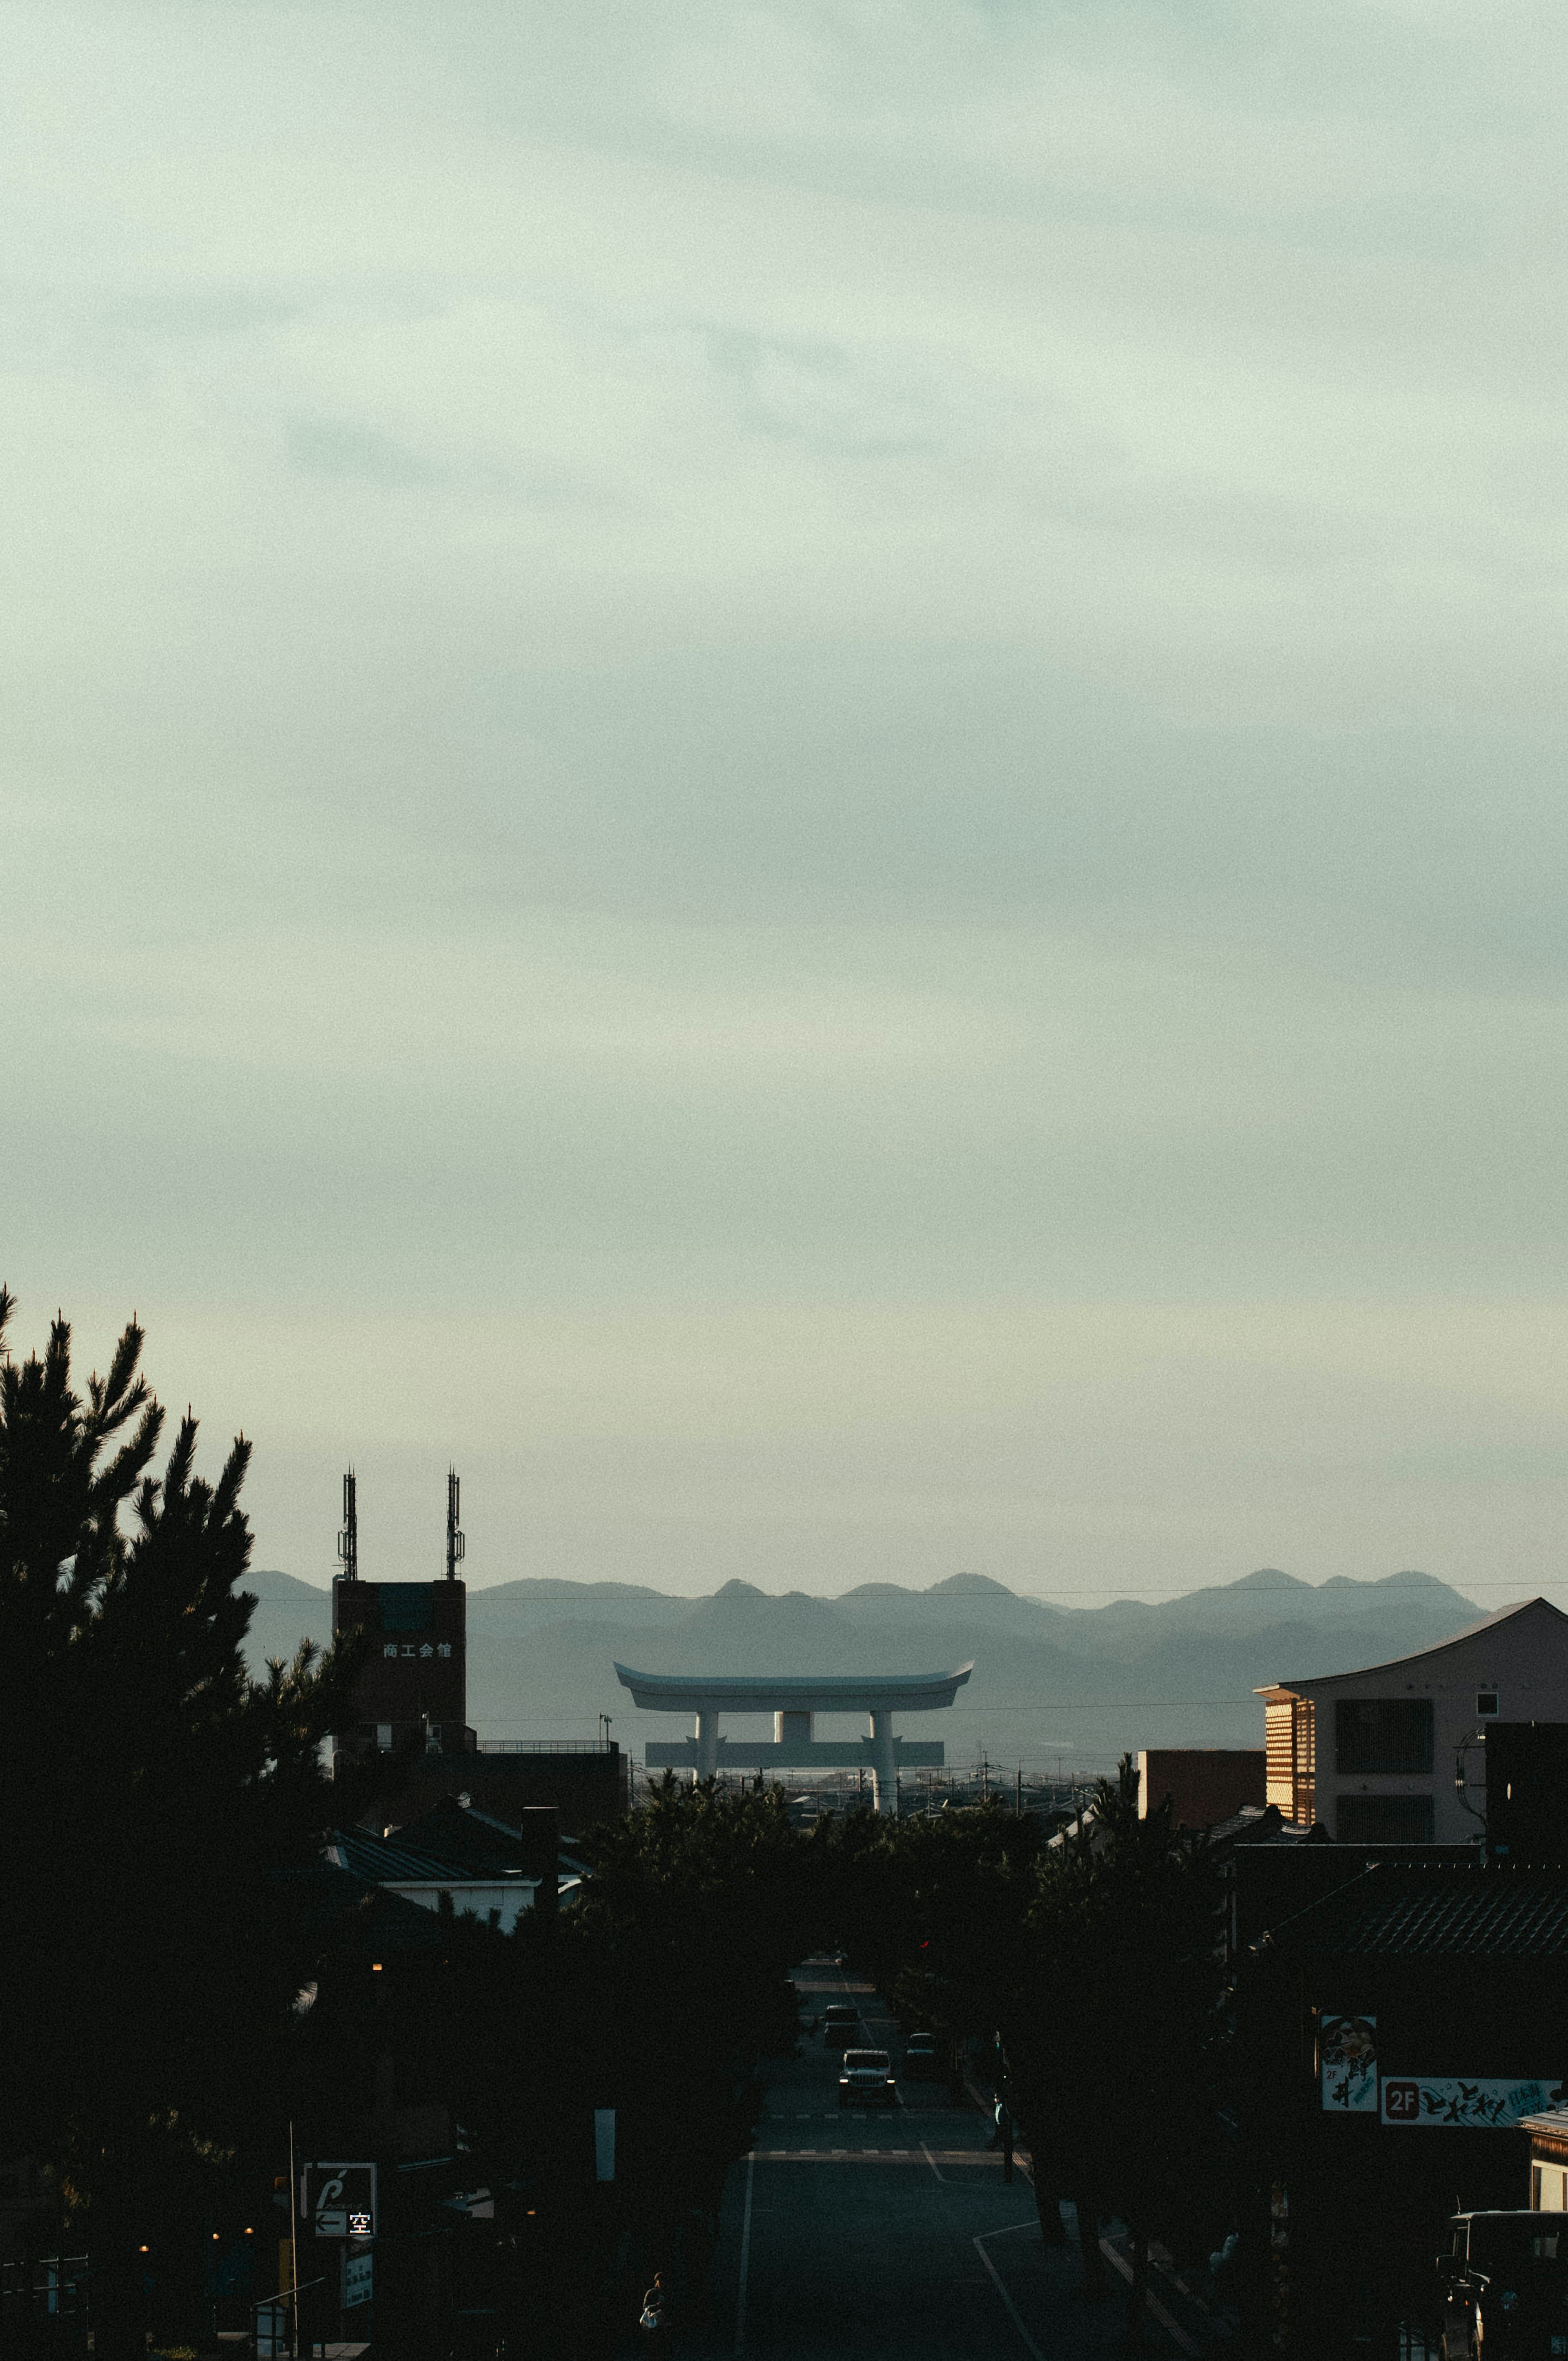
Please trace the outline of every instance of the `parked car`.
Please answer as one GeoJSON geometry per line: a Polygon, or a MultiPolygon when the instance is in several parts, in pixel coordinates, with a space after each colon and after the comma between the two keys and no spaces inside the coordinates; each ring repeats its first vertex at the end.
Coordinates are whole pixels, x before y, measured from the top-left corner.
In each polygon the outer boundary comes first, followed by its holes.
{"type": "Polygon", "coordinates": [[[831,2004],[825,2011],[823,2022],[823,2037],[825,2046],[844,2050],[853,2042],[858,2033],[860,2022],[858,2010],[853,2005],[831,2004]]]}
{"type": "Polygon", "coordinates": [[[948,2077],[948,2066],[943,2045],[937,2035],[927,2032],[914,2032],[905,2040],[903,2072],[906,2080],[944,2081],[948,2077]]]}
{"type": "Polygon", "coordinates": [[[865,2048],[850,2048],[845,2053],[839,2088],[839,2107],[854,2104],[896,2104],[896,2082],[887,2051],[865,2048]]]}
{"type": "Polygon", "coordinates": [[[1444,2361],[1552,2361],[1552,2356],[1568,2355],[1568,2215],[1540,2212],[1478,2211],[1452,2217],[1448,2251],[1437,2258],[1447,2298],[1443,2345],[1444,2361]]]}

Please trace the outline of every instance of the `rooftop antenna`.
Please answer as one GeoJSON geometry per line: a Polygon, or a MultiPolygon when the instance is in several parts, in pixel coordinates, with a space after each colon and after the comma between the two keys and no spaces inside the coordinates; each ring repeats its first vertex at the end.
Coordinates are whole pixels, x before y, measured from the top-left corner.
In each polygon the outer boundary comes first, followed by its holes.
{"type": "Polygon", "coordinates": [[[455,1581],[457,1565],[463,1561],[466,1554],[465,1536],[459,1528],[460,1500],[460,1479],[454,1470],[449,1469],[447,1483],[447,1501],[445,1576],[448,1581],[455,1581]]]}
{"type": "Polygon", "coordinates": [[[356,1489],[355,1474],[351,1469],[345,1473],[343,1483],[343,1508],[344,1524],[337,1539],[337,1554],[342,1565],[341,1578],[350,1582],[358,1581],[357,1547],[356,1489]]]}

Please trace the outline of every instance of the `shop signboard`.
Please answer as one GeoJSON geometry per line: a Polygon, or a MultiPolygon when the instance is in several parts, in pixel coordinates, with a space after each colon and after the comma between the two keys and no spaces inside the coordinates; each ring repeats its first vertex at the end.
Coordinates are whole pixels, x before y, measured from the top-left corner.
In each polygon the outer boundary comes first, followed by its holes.
{"type": "Polygon", "coordinates": [[[1560,2078],[1486,2078],[1389,2074],[1381,2080],[1381,2123],[1398,2127],[1504,2129],[1512,2127],[1523,2116],[1547,2108],[1560,2078]]]}

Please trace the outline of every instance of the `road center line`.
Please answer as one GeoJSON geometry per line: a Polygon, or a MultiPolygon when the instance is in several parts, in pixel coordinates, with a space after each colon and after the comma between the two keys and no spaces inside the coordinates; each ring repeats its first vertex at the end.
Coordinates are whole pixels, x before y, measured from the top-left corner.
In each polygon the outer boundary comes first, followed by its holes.
{"type": "Polygon", "coordinates": [[[735,2342],[733,2351],[738,2361],[744,2352],[750,2243],[751,2226],[754,2159],[749,2156],[748,2160],[740,2260],[735,2342]]]}
{"type": "Polygon", "coordinates": [[[1013,2300],[1006,2290],[998,2272],[985,2250],[984,2237],[1003,2234],[995,2232],[976,2235],[971,2241],[1003,2304],[1022,2342],[1035,2361],[1046,2361],[1046,2357],[1030,2334],[1013,2300]]]}

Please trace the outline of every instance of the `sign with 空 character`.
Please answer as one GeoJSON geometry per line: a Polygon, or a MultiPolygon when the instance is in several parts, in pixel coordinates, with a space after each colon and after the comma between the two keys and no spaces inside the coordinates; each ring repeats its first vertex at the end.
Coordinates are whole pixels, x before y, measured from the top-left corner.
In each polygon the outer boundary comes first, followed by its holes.
{"type": "Polygon", "coordinates": [[[301,2213],[316,2238],[367,2239],[376,2236],[377,2169],[373,2163],[313,2163],[303,2169],[301,2213]]]}

